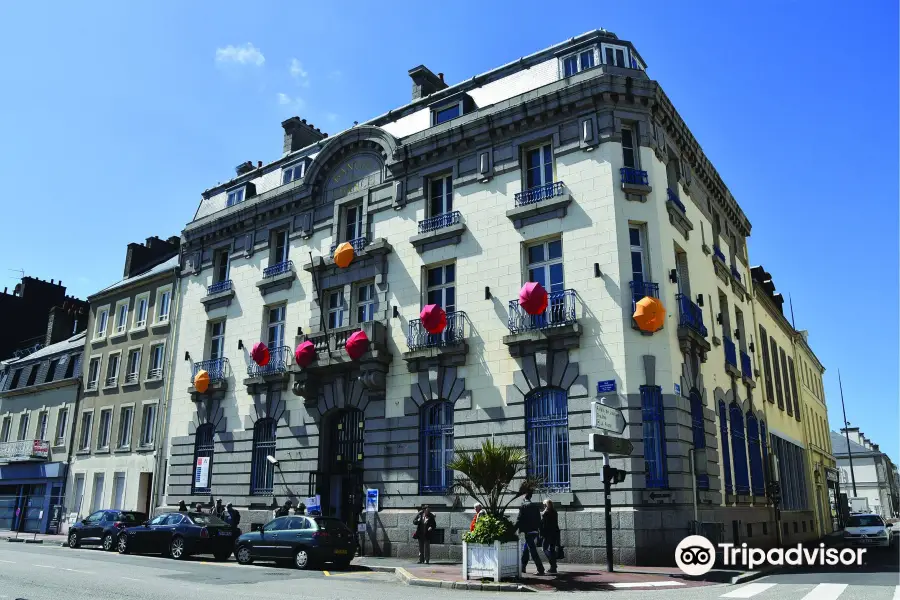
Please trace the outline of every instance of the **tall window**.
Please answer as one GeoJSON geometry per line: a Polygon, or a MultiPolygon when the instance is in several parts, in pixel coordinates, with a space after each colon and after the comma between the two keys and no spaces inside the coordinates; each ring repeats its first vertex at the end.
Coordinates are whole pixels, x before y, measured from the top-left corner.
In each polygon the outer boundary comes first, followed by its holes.
{"type": "Polygon", "coordinates": [[[646,488],[668,488],[668,479],[667,458],[665,434],[665,424],[662,400],[662,391],[660,386],[642,385],[640,389],[641,393],[646,483],[646,488]]]}
{"type": "MultiPolygon", "coordinates": [[[[442,307],[448,315],[456,311],[455,284],[455,262],[444,265],[427,269],[427,288],[426,292],[427,304],[436,304],[442,307]]],[[[455,339],[456,333],[454,327],[456,321],[448,318],[447,328],[441,334],[428,334],[428,344],[437,344],[442,341],[449,341],[455,339]]]]}
{"type": "Polygon", "coordinates": [[[799,422],[801,418],[797,391],[795,370],[793,358],[788,356],[788,365],[790,384],[791,394],[793,399],[795,419],[799,422]]]}
{"type": "Polygon", "coordinates": [[[288,241],[288,230],[283,229],[273,233],[272,248],[272,255],[270,264],[274,265],[288,261],[288,252],[289,248],[288,241]]]}
{"type": "Polygon", "coordinates": [[[108,388],[117,385],[118,381],[118,374],[120,354],[117,353],[109,355],[106,373],[106,379],[105,384],[108,388]]]}
{"type": "Polygon", "coordinates": [[[111,508],[120,510],[124,508],[126,473],[119,472],[114,474],[113,485],[113,499],[111,508]]]}
{"type": "Polygon", "coordinates": [[[136,298],[136,305],[133,320],[133,328],[143,328],[146,324],[148,310],[149,296],[146,294],[136,298]]]}
{"type": "Polygon", "coordinates": [[[754,496],[765,496],[765,484],[759,434],[759,426],[757,418],[749,411],[746,416],[747,422],[747,442],[749,457],[752,492],[754,496]]]}
{"type": "Polygon", "coordinates": [[[525,413],[526,447],[529,459],[527,473],[542,480],[549,491],[561,491],[570,489],[570,462],[568,420],[568,399],[566,391],[556,388],[545,388],[531,391],[525,398],[525,413]]]}
{"type": "Polygon", "coordinates": [[[273,491],[275,465],[268,460],[268,456],[274,456],[276,444],[276,424],[273,418],[264,418],[257,421],[254,427],[253,449],[252,456],[251,495],[270,495],[273,491]]]}
{"type": "Polygon", "coordinates": [[[53,381],[57,369],[59,364],[59,359],[55,359],[50,362],[45,378],[45,382],[49,382],[53,381]]]}
{"type": "Polygon", "coordinates": [[[532,189],[553,182],[553,164],[552,145],[546,144],[527,150],[525,158],[526,164],[526,185],[527,189],[532,189]]]}
{"type": "Polygon", "coordinates": [[[429,201],[430,212],[429,216],[435,216],[451,212],[453,209],[452,197],[453,191],[452,178],[450,175],[431,179],[430,184],[430,196],[429,201]]]}
{"type": "Polygon", "coordinates": [[[127,318],[128,314],[129,306],[127,302],[117,305],[116,322],[116,333],[125,333],[127,326],[127,318]]]}
{"type": "Polygon", "coordinates": [[[768,439],[766,426],[764,421],[760,421],[759,424],[763,463],[764,481],[764,485],[767,485],[770,476],[769,469],[768,439]]]}
{"type": "Polygon", "coordinates": [[[172,291],[170,286],[159,291],[158,291],[156,300],[157,312],[156,323],[163,323],[168,322],[169,318],[172,291]]]}
{"type": "Polygon", "coordinates": [[[128,448],[131,446],[132,430],[133,416],[134,408],[130,406],[120,408],[120,421],[118,447],[121,448],[128,448]]]}
{"type": "Polygon", "coordinates": [[[89,450],[92,433],[92,422],[93,412],[84,412],[82,415],[81,431],[80,446],[80,450],[85,451],[89,450]]]}
{"type": "Polygon", "coordinates": [[[12,418],[8,416],[3,418],[2,427],[0,430],[0,442],[9,442],[12,418]]]}
{"type": "Polygon", "coordinates": [[[285,343],[285,325],[286,305],[279,306],[268,309],[268,348],[272,350],[283,347],[285,343]]]}
{"type": "Polygon", "coordinates": [[[140,446],[153,446],[155,439],[156,418],[157,410],[157,404],[147,404],[143,406],[142,424],[140,442],[140,446]]]}
{"type": "Polygon", "coordinates": [[[328,318],[328,328],[331,329],[342,327],[344,323],[344,293],[342,288],[338,290],[333,290],[327,293],[328,303],[327,320],[328,318]]]}
{"type": "Polygon", "coordinates": [[[99,427],[97,449],[104,449],[109,448],[111,421],[112,412],[111,409],[105,409],[100,412],[99,427]]]}
{"type": "Polygon", "coordinates": [[[421,489],[422,493],[437,492],[446,492],[453,484],[453,472],[447,466],[452,459],[454,446],[453,403],[446,401],[431,403],[422,408],[420,427],[421,468],[421,489]]]}
{"type": "Polygon", "coordinates": [[[638,166],[636,158],[635,143],[635,131],[630,127],[623,127],[621,131],[622,141],[623,161],[623,165],[628,168],[637,168],[638,166]]]}
{"type": "Polygon", "coordinates": [[[345,236],[343,241],[350,241],[359,238],[363,236],[363,221],[362,223],[363,213],[362,207],[359,203],[349,206],[344,209],[344,216],[345,236]]]}
{"type": "Polygon", "coordinates": [[[17,388],[21,377],[22,372],[21,368],[14,370],[14,372],[8,389],[12,390],[17,388]]]}
{"type": "Polygon", "coordinates": [[[141,351],[139,348],[130,350],[128,355],[125,382],[128,383],[136,383],[139,381],[139,377],[141,360],[141,351]]]}
{"type": "Polygon", "coordinates": [[[358,324],[369,322],[374,320],[374,316],[376,304],[375,297],[375,288],[373,283],[359,285],[356,289],[357,299],[356,297],[357,320],[358,324]]]}
{"type": "Polygon", "coordinates": [[[210,328],[210,352],[209,356],[210,360],[217,360],[224,357],[225,329],[225,320],[211,323],[210,328]]]}
{"type": "Polygon", "coordinates": [[[56,430],[55,443],[56,446],[60,446],[65,445],[66,441],[68,409],[62,407],[58,412],[58,417],[56,430]]]}
{"type": "Polygon", "coordinates": [[[100,357],[90,358],[87,382],[87,389],[96,389],[99,381],[100,363],[100,357]]]}
{"type": "Polygon", "coordinates": [[[720,423],[720,431],[722,455],[725,490],[726,494],[733,494],[731,462],[729,446],[728,423],[728,412],[724,401],[720,400],[718,404],[718,408],[720,423]]]}
{"type": "Polygon", "coordinates": [[[38,418],[39,418],[36,439],[41,440],[48,440],[47,434],[49,415],[48,411],[43,411],[39,413],[38,418]]]}
{"type": "Polygon", "coordinates": [[[105,474],[100,472],[94,474],[94,478],[91,502],[91,512],[95,512],[102,509],[104,502],[103,497],[105,474]]]}
{"type": "Polygon", "coordinates": [[[604,64],[614,66],[626,68],[630,66],[626,61],[626,48],[619,46],[604,44],[602,46],[604,58],[604,64]]]}
{"type": "Polygon", "coordinates": [[[164,344],[157,344],[151,347],[147,375],[148,379],[158,379],[162,377],[163,372],[164,344]]]}
{"type": "Polygon", "coordinates": [[[638,301],[644,297],[644,288],[642,284],[650,280],[650,276],[648,268],[648,262],[646,259],[646,225],[638,224],[629,225],[629,236],[632,274],[631,278],[634,283],[633,301],[638,301]]]}
{"type": "Polygon", "coordinates": [[[206,423],[197,428],[195,438],[194,467],[198,464],[198,458],[209,458],[208,473],[205,486],[198,486],[196,476],[193,481],[193,494],[203,494],[211,492],[211,479],[214,450],[214,426],[210,423],[206,423]]]}
{"type": "Polygon", "coordinates": [[[549,292],[548,307],[544,314],[532,317],[536,327],[543,327],[548,319],[553,323],[565,321],[564,271],[563,264],[562,244],[560,238],[532,245],[527,248],[527,257],[528,261],[527,270],[529,281],[540,283],[549,292]]]}
{"type": "Polygon", "coordinates": [[[64,374],[64,378],[68,379],[74,376],[75,368],[76,364],[79,361],[80,355],[76,354],[72,354],[67,357],[66,364],[66,369],[64,374]]]}
{"type": "Polygon", "coordinates": [[[784,395],[786,408],[788,415],[793,415],[793,409],[791,397],[791,390],[789,376],[788,366],[785,352],[783,348],[779,348],[781,371],[783,382],[784,395]]]}
{"type": "Polygon", "coordinates": [[[766,397],[770,403],[774,403],[774,399],[772,379],[772,373],[770,363],[769,344],[766,330],[761,324],[759,327],[759,342],[761,347],[763,360],[763,367],[766,397]]]}
{"type": "Polygon", "coordinates": [[[17,439],[20,441],[25,440],[28,436],[29,425],[30,417],[30,413],[26,412],[21,414],[19,422],[19,428],[18,435],[17,439]]]}
{"type": "MultiPolygon", "coordinates": [[[[693,440],[695,449],[704,449],[706,446],[704,416],[703,405],[701,396],[698,390],[692,388],[690,399],[692,426],[693,440]]],[[[696,474],[697,485],[699,489],[709,489],[709,478],[708,474],[696,474]]]]}
{"type": "Polygon", "coordinates": [[[35,363],[31,368],[28,379],[26,385],[31,386],[36,383],[37,375],[40,365],[35,363]]]}
{"type": "Polygon", "coordinates": [[[771,345],[771,351],[775,384],[777,399],[777,404],[779,409],[784,410],[784,404],[782,388],[782,382],[778,358],[778,347],[774,338],[770,339],[771,345]]]}
{"type": "Polygon", "coordinates": [[[734,467],[735,486],[736,494],[741,495],[748,495],[750,492],[750,486],[747,459],[747,449],[745,437],[743,414],[737,404],[733,402],[729,407],[730,413],[731,435],[731,443],[734,467]]]}
{"type": "Polygon", "coordinates": [[[103,308],[98,311],[96,321],[95,338],[102,338],[106,336],[109,313],[109,308],[103,308]]]}
{"type": "Polygon", "coordinates": [[[213,258],[213,283],[217,283],[225,281],[229,279],[230,259],[228,248],[215,251],[213,258]]]}

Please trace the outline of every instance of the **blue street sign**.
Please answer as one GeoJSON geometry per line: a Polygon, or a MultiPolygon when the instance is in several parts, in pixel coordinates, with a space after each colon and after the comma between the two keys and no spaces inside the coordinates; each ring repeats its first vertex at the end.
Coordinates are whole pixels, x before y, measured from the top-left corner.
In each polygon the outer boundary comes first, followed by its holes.
{"type": "Polygon", "coordinates": [[[681,389],[680,384],[676,383],[675,385],[674,383],[675,394],[677,395],[681,395],[681,389]]]}
{"type": "Polygon", "coordinates": [[[601,394],[612,393],[616,392],[616,380],[606,380],[604,381],[598,381],[597,386],[597,394],[601,394]]]}

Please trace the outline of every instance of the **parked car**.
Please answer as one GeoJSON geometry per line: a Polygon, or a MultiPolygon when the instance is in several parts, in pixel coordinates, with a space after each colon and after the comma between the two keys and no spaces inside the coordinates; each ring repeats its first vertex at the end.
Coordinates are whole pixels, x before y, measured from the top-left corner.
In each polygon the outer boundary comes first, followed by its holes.
{"type": "Polygon", "coordinates": [[[116,548],[116,540],[120,532],[127,527],[139,524],[146,520],[146,515],[140,512],[109,509],[97,511],[70,526],[68,536],[68,544],[70,548],[77,548],[82,544],[101,544],[104,550],[111,551],[116,548]]]}
{"type": "Polygon", "coordinates": [[[306,569],[313,565],[330,562],[337,568],[347,568],[355,553],[357,544],[355,535],[346,525],[336,518],[304,516],[290,516],[276,518],[268,523],[259,531],[247,533],[240,536],[235,545],[235,556],[240,564],[249,564],[256,560],[291,560],[298,569],[306,569]]]}
{"type": "Polygon", "coordinates": [[[212,554],[216,560],[226,560],[231,554],[234,544],[233,534],[231,526],[213,515],[190,512],[163,513],[150,521],[140,525],[126,528],[118,535],[117,548],[119,553],[124,554],[130,553],[163,554],[177,560],[183,559],[192,554],[212,554]]]}
{"type": "Polygon", "coordinates": [[[885,523],[881,516],[874,514],[852,514],[846,524],[844,534],[844,542],[852,546],[865,546],[890,547],[892,538],[891,531],[894,525],[885,523]]]}

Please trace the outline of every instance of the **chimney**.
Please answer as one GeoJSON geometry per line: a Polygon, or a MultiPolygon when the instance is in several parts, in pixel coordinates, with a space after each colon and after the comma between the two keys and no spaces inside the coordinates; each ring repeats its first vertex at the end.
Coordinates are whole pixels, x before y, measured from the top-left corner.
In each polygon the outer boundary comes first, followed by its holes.
{"type": "Polygon", "coordinates": [[[140,274],[178,254],[180,246],[180,237],[172,236],[167,241],[155,236],[146,239],[145,244],[135,243],[128,243],[123,275],[127,278],[140,274]]]}
{"type": "Polygon", "coordinates": [[[423,98],[448,87],[444,80],[443,73],[436,75],[423,65],[419,65],[408,72],[413,82],[412,89],[412,101],[423,98]]]}
{"type": "Polygon", "coordinates": [[[263,165],[263,162],[261,161],[257,161],[257,169],[261,169],[263,165]]]}
{"type": "Polygon", "coordinates": [[[305,120],[295,116],[282,122],[282,126],[284,130],[283,153],[287,154],[315,143],[327,137],[328,135],[305,120]]]}
{"type": "Polygon", "coordinates": [[[237,166],[235,169],[237,176],[240,176],[253,170],[254,169],[252,161],[245,161],[237,166]]]}

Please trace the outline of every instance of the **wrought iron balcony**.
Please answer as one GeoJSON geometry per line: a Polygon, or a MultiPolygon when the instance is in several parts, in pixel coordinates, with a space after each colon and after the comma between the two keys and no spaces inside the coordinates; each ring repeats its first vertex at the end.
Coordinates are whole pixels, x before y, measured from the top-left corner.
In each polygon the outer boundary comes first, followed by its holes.
{"type": "Polygon", "coordinates": [[[16,441],[0,443],[0,462],[20,462],[40,460],[45,462],[49,457],[49,442],[37,439],[28,439],[16,441]]]}
{"type": "MultiPolygon", "coordinates": [[[[363,236],[349,240],[344,240],[351,245],[356,253],[362,252],[364,248],[368,245],[368,241],[367,236],[363,236]]],[[[336,242],[332,244],[330,251],[332,255],[339,245],[345,242],[336,242]]]]}
{"type": "Polygon", "coordinates": [[[564,186],[563,182],[552,182],[539,186],[535,187],[523,192],[516,193],[514,199],[516,207],[528,205],[540,202],[540,201],[562,195],[564,191],[564,186]]]}
{"type": "Polygon", "coordinates": [[[263,271],[263,278],[266,279],[289,272],[293,270],[293,263],[291,260],[287,260],[268,267],[263,271]]]}
{"type": "Polygon", "coordinates": [[[749,355],[742,350],[740,353],[741,364],[741,368],[742,376],[747,379],[753,379],[752,365],[751,360],[749,355]]]}
{"type": "Polygon", "coordinates": [[[226,377],[229,366],[229,360],[223,356],[222,358],[212,359],[193,363],[192,382],[193,384],[193,379],[200,370],[205,370],[209,374],[210,382],[224,381],[226,377]]]}
{"type": "Polygon", "coordinates": [[[647,172],[642,170],[626,167],[620,168],[621,183],[627,185],[642,185],[646,186],[649,185],[647,172]]]}
{"type": "Polygon", "coordinates": [[[568,289],[548,294],[548,306],[542,314],[536,315],[530,315],[520,306],[518,298],[509,302],[509,313],[508,326],[511,334],[532,330],[539,330],[572,324],[576,322],[576,294],[574,290],[568,289]]]}
{"type": "Polygon", "coordinates": [[[290,347],[283,346],[269,349],[270,359],[268,363],[264,366],[257,365],[256,363],[251,363],[248,367],[247,371],[249,377],[259,377],[287,372],[291,364],[292,352],[290,347]]]}
{"type": "Polygon", "coordinates": [[[656,283],[648,281],[631,281],[630,286],[632,294],[632,311],[634,311],[636,307],[636,303],[645,297],[659,298],[659,285],[656,283]]]}
{"type": "Polygon", "coordinates": [[[709,334],[703,322],[702,310],[685,294],[680,293],[675,296],[679,307],[679,326],[690,329],[705,338],[709,334]]]}
{"type": "Polygon", "coordinates": [[[452,212],[443,213],[418,222],[418,234],[428,233],[454,225],[460,224],[461,219],[461,215],[459,211],[450,211],[452,212]]]}
{"type": "Polygon", "coordinates": [[[716,244],[714,244],[713,247],[713,253],[716,258],[720,259],[723,263],[726,262],[726,258],[720,247],[716,244]]]}
{"type": "Polygon", "coordinates": [[[731,267],[731,273],[734,278],[739,282],[742,282],[742,277],[740,272],[737,268],[736,265],[732,264],[731,267]]]}
{"type": "Polygon", "coordinates": [[[682,213],[686,213],[686,207],[680,199],[675,191],[670,188],[667,188],[667,194],[668,200],[677,206],[682,213]]]}
{"type": "Polygon", "coordinates": [[[726,364],[730,365],[736,368],[737,366],[737,361],[736,348],[734,343],[732,339],[727,335],[723,335],[723,345],[725,353],[726,364]]]}
{"type": "Polygon", "coordinates": [[[220,281],[208,286],[207,295],[211,295],[233,290],[232,289],[232,280],[226,279],[227,280],[220,281]]]}
{"type": "Polygon", "coordinates": [[[422,324],[420,319],[410,320],[408,327],[407,343],[409,351],[427,348],[436,348],[455,345],[465,340],[465,323],[467,318],[464,311],[454,311],[446,314],[447,326],[441,334],[430,334],[422,324]]]}

